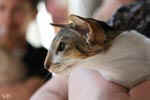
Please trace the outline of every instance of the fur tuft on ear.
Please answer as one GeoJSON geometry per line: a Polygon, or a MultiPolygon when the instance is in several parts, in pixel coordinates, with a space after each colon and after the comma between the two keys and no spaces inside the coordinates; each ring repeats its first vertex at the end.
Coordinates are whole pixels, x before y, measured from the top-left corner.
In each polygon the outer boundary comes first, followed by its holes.
{"type": "Polygon", "coordinates": [[[100,21],[97,21],[91,18],[84,18],[76,15],[72,15],[69,17],[69,21],[74,24],[75,28],[80,31],[80,30],[84,30],[84,33],[82,32],[86,37],[87,38],[87,42],[91,45],[98,44],[96,43],[100,44],[103,44],[106,39],[105,32],[105,30],[106,26],[103,25],[104,23],[103,21],[103,24],[102,25],[98,22],[100,21]],[[103,28],[103,27],[104,26],[105,27],[103,28]]]}
{"type": "Polygon", "coordinates": [[[89,30],[88,25],[88,23],[87,23],[85,18],[75,15],[70,15],[69,18],[69,23],[72,24],[73,27],[71,28],[73,28],[80,32],[81,33],[83,33],[81,34],[86,36],[86,32],[87,34],[89,30]]]}
{"type": "Polygon", "coordinates": [[[51,23],[49,24],[55,27],[58,27],[63,28],[67,26],[68,25],[62,24],[57,24],[51,23]]]}
{"type": "Polygon", "coordinates": [[[78,32],[75,33],[81,34],[80,35],[84,40],[87,45],[89,52],[88,50],[88,54],[90,51],[91,53],[99,51],[103,49],[105,49],[109,47],[110,46],[113,39],[118,36],[118,32],[117,32],[112,28],[104,22],[103,21],[99,21],[91,18],[86,18],[75,15],[70,15],[68,19],[69,23],[67,24],[52,24],[54,23],[50,24],[56,27],[65,28],[67,28],[65,29],[70,28],[78,32]]]}

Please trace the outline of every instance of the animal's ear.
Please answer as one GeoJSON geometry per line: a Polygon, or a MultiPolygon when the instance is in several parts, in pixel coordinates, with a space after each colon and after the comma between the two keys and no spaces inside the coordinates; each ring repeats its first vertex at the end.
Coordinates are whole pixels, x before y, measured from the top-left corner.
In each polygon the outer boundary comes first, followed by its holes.
{"type": "Polygon", "coordinates": [[[67,26],[64,24],[57,24],[51,23],[49,24],[55,27],[63,28],[67,26]]]}
{"type": "Polygon", "coordinates": [[[86,37],[87,42],[90,44],[104,44],[104,42],[106,39],[105,29],[103,29],[107,27],[105,26],[109,26],[103,22],[102,22],[103,24],[100,23],[100,21],[95,20],[91,18],[84,18],[79,16],[73,15],[72,14],[69,18],[69,21],[73,24],[76,29],[80,31],[81,29],[83,35],[84,34],[86,37]]]}
{"type": "Polygon", "coordinates": [[[57,33],[63,28],[67,27],[67,24],[60,24],[50,23],[50,25],[54,26],[55,32],[57,33]]]}
{"type": "Polygon", "coordinates": [[[77,29],[77,30],[81,31],[85,32],[83,31],[88,31],[89,29],[88,30],[88,25],[86,21],[86,18],[81,17],[76,15],[70,15],[69,18],[69,23],[71,23],[73,28],[77,29]]]}

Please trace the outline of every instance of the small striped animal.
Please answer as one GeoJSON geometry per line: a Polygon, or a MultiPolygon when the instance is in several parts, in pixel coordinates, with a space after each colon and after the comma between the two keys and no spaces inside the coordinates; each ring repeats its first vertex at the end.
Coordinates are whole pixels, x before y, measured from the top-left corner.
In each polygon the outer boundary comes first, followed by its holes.
{"type": "Polygon", "coordinates": [[[52,43],[46,58],[45,63],[46,68],[47,68],[53,73],[61,75],[67,74],[68,76],[74,68],[81,67],[79,66],[84,67],[96,70],[107,80],[115,82],[128,88],[130,88],[143,81],[148,79],[150,74],[150,52],[149,54],[150,49],[149,44],[150,46],[150,40],[145,37],[137,32],[135,31],[129,31],[120,32],[112,28],[105,23],[91,18],[84,18],[79,16],[73,15],[72,14],[69,18],[69,23],[64,25],[53,24],[51,25],[59,27],[61,28],[59,32],[57,34],[52,43]]]}
{"type": "Polygon", "coordinates": [[[105,52],[111,45],[114,38],[119,35],[119,32],[118,32],[114,30],[106,24],[104,22],[100,21],[90,18],[84,18],[79,16],[73,15],[72,14],[69,18],[69,24],[51,24],[54,26],[59,27],[61,28],[60,33],[59,31],[54,39],[49,51],[45,62],[45,66],[48,68],[50,67],[51,72],[60,73],[64,71],[70,67],[67,66],[70,66],[76,63],[82,59],[93,56],[100,52],[105,52]]]}

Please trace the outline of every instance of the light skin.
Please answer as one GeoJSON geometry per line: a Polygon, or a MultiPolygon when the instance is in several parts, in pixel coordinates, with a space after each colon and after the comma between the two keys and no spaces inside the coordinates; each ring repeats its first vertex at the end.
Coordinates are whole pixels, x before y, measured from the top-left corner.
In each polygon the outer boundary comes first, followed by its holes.
{"type": "Polygon", "coordinates": [[[60,1],[58,0],[46,0],[46,5],[47,9],[52,15],[54,23],[64,23],[66,21],[68,13],[67,12],[67,6],[65,6],[57,1],[60,1]]]}
{"type": "MultiPolygon", "coordinates": [[[[67,9],[68,11],[67,6],[65,6],[60,3],[59,4],[59,0],[44,0],[46,1],[46,5],[48,12],[52,15],[53,19],[52,17],[53,21],[53,22],[58,24],[59,23],[60,24],[61,22],[61,24],[66,22],[67,20],[68,13],[67,9]]],[[[59,28],[55,27],[55,32],[58,32],[59,30],[59,28]]]]}
{"type": "Polygon", "coordinates": [[[100,99],[105,100],[149,100],[150,96],[149,97],[150,89],[150,81],[146,81],[136,86],[130,90],[129,91],[125,88],[117,84],[110,82],[106,80],[96,71],[87,69],[79,68],[72,72],[71,76],[69,78],[60,76],[56,76],[54,77],[48,82],[39,90],[34,94],[30,100],[102,100],[100,99]]]}
{"type": "MultiPolygon", "coordinates": [[[[25,36],[26,30],[30,22],[34,19],[36,12],[36,11],[31,8],[31,3],[27,0],[0,0],[0,47],[3,48],[11,53],[14,53],[17,49],[24,50],[25,48],[25,36]]],[[[0,98],[1,100],[5,100],[7,96],[6,96],[7,94],[12,96],[8,96],[8,100],[9,100],[10,97],[10,100],[27,100],[32,94],[34,92],[45,82],[40,78],[33,77],[31,78],[27,79],[29,80],[21,81],[21,80],[13,84],[0,84],[0,98]]],[[[15,57],[14,58],[15,60],[15,57]]]]}

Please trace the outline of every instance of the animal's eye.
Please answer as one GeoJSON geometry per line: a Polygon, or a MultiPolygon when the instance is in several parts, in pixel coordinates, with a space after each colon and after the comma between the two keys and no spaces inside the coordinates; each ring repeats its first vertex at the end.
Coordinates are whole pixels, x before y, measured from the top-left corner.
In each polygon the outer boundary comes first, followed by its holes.
{"type": "Polygon", "coordinates": [[[64,42],[60,42],[59,46],[58,47],[57,52],[61,52],[64,51],[66,44],[64,42]]]}

